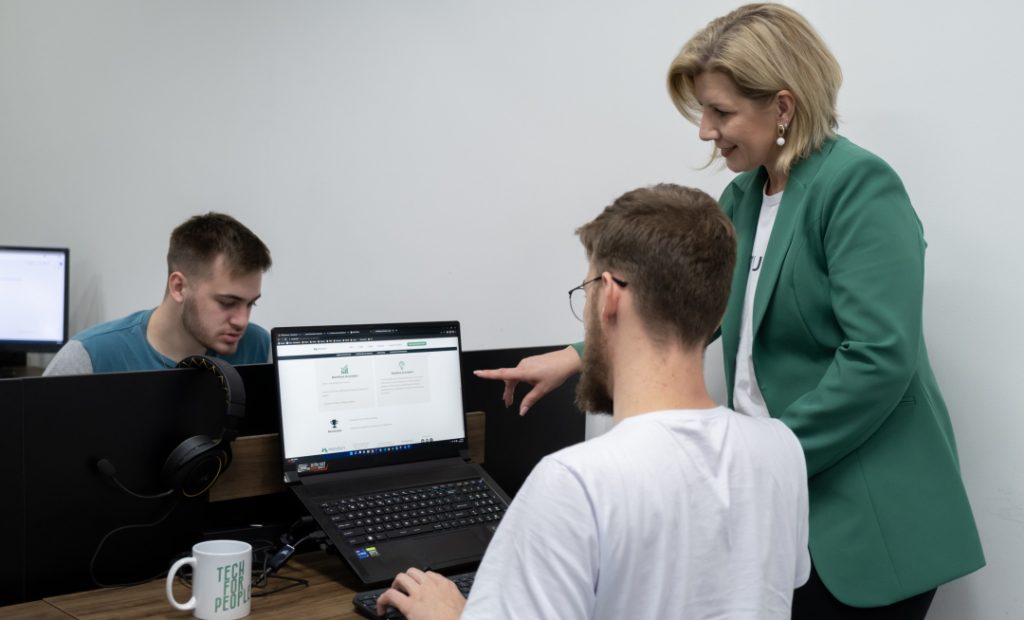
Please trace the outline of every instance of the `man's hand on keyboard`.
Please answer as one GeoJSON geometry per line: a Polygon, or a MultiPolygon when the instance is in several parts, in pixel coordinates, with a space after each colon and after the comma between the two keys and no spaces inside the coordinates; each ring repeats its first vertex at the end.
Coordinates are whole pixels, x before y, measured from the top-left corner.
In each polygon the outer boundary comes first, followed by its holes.
{"type": "Polygon", "coordinates": [[[390,588],[379,597],[377,604],[377,614],[383,616],[388,606],[396,608],[409,620],[456,620],[461,614],[467,602],[454,582],[437,573],[423,571],[413,567],[397,575],[390,588]]]}

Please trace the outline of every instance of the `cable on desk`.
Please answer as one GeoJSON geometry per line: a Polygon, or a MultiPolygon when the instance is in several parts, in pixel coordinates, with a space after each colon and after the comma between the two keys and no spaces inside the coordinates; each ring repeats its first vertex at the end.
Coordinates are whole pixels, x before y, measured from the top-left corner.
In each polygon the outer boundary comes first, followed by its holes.
{"type": "Polygon", "coordinates": [[[271,555],[264,558],[262,578],[265,582],[265,577],[275,572],[284,565],[302,542],[311,539],[325,537],[320,530],[314,530],[306,533],[298,542],[294,542],[295,532],[299,529],[316,523],[309,515],[300,518],[291,524],[288,529],[280,538],[283,546],[271,555]]]}
{"type": "MultiPolygon", "coordinates": [[[[308,540],[319,540],[326,537],[322,531],[316,530],[307,534],[294,543],[286,542],[284,546],[272,555],[268,553],[263,556],[262,569],[258,576],[254,575],[253,588],[265,588],[270,578],[279,579],[294,582],[277,588],[263,592],[253,592],[252,597],[264,596],[297,586],[308,586],[308,580],[275,574],[288,560],[299,546],[308,540]]],[[[306,517],[295,523],[290,530],[301,524],[307,524],[313,520],[305,521],[306,517]]],[[[291,534],[285,534],[282,539],[291,541],[291,534]]]]}
{"type": "MultiPolygon", "coordinates": [[[[253,591],[251,595],[253,598],[267,596],[285,590],[297,587],[309,587],[309,581],[305,579],[285,576],[281,575],[270,575],[264,578],[264,585],[258,587],[265,587],[266,583],[266,579],[278,579],[292,582],[270,590],[257,592],[253,591]]],[[[254,583],[253,588],[257,587],[254,583]]]]}
{"type": "MultiPolygon", "coordinates": [[[[251,596],[255,598],[265,596],[296,587],[306,587],[310,584],[306,579],[270,574],[266,574],[266,560],[263,561],[264,568],[258,573],[253,569],[252,591],[251,596]],[[269,590],[258,592],[254,590],[267,587],[269,578],[278,579],[291,582],[269,590]]],[[[192,588],[192,580],[191,572],[180,571],[177,575],[178,582],[190,589],[192,588]]],[[[273,545],[266,547],[271,549],[273,545]]]]}
{"type": "Polygon", "coordinates": [[[131,524],[117,527],[111,530],[104,535],[99,542],[90,561],[89,567],[90,577],[96,586],[106,588],[121,587],[125,587],[143,584],[166,575],[167,569],[158,574],[142,580],[131,582],[112,584],[107,584],[99,580],[96,574],[95,565],[98,557],[103,546],[110,537],[117,533],[131,529],[139,529],[155,527],[164,522],[174,511],[179,502],[176,498],[167,511],[157,520],[149,523],[135,524],[131,524]]]}
{"type": "Polygon", "coordinates": [[[282,576],[272,574],[273,570],[268,569],[268,564],[274,556],[275,545],[270,541],[263,541],[267,544],[254,549],[254,568],[257,563],[261,564],[260,571],[253,570],[252,597],[263,597],[284,590],[300,586],[305,587],[309,585],[308,580],[282,576]],[[261,589],[267,587],[270,576],[292,582],[270,590],[255,592],[257,588],[261,589]]]}
{"type": "MultiPolygon", "coordinates": [[[[253,542],[253,546],[252,597],[262,597],[296,587],[308,587],[310,581],[306,579],[274,574],[287,560],[298,546],[308,540],[314,540],[326,537],[320,530],[308,534],[293,544],[287,544],[279,551],[273,553],[275,546],[269,539],[258,539],[253,542]],[[271,578],[291,582],[269,590],[257,592],[256,589],[262,589],[267,587],[271,578]],[[254,568],[258,563],[261,567],[258,571],[254,568]]],[[[180,571],[177,576],[179,582],[191,590],[192,581],[190,572],[180,571]]],[[[290,540],[290,536],[286,534],[281,538],[290,540]]]]}

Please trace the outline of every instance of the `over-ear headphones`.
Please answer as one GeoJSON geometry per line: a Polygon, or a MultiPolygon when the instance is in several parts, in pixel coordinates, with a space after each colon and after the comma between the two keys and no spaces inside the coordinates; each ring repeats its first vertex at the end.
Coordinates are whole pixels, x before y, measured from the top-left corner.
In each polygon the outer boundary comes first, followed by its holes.
{"type": "Polygon", "coordinates": [[[199,496],[211,488],[232,460],[231,443],[238,435],[245,410],[245,393],[244,384],[238,372],[227,361],[195,354],[180,361],[177,368],[192,368],[209,371],[218,379],[223,390],[226,407],[222,431],[217,441],[205,435],[192,436],[181,442],[167,457],[161,471],[161,479],[171,489],[157,494],[140,494],[127,488],[118,480],[115,466],[107,459],[100,459],[96,464],[98,471],[110,479],[125,492],[140,499],[155,499],[169,496],[178,492],[189,498],[199,496]]]}
{"type": "Polygon", "coordinates": [[[179,491],[186,497],[195,497],[207,491],[227,468],[232,460],[231,443],[238,435],[245,410],[245,393],[243,381],[236,370],[225,360],[195,354],[182,360],[176,365],[180,368],[194,368],[211,372],[218,378],[223,389],[226,407],[223,427],[219,439],[215,440],[205,435],[197,435],[184,440],[168,456],[162,468],[162,479],[172,490],[179,491]]]}
{"type": "MultiPolygon", "coordinates": [[[[182,359],[177,366],[181,368],[193,368],[211,372],[218,380],[223,390],[226,407],[223,427],[219,438],[214,440],[204,435],[190,437],[179,444],[168,456],[162,468],[162,479],[171,489],[155,494],[141,494],[127,488],[117,477],[116,467],[107,459],[103,458],[96,462],[96,469],[127,494],[140,499],[159,499],[180,493],[186,497],[196,497],[210,489],[232,461],[231,442],[238,436],[245,409],[245,393],[244,384],[238,372],[225,360],[197,355],[182,359]]],[[[178,503],[177,497],[160,519],[149,523],[125,525],[114,528],[105,534],[98,543],[89,565],[90,575],[97,586],[104,587],[136,584],[108,584],[100,581],[96,572],[96,561],[105,542],[116,533],[131,529],[157,527],[171,515],[178,503]]],[[[283,557],[279,563],[283,563],[288,557],[283,557]]]]}

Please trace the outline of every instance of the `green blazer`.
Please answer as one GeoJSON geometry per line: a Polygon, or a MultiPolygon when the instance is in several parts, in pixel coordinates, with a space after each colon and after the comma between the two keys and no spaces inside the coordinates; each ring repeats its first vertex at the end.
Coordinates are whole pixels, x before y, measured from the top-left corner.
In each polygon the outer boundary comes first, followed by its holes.
{"type": "MultiPolygon", "coordinates": [[[[820,577],[833,595],[850,606],[867,607],[886,605],[933,588],[984,566],[985,560],[962,480],[950,419],[927,356],[922,330],[922,308],[925,245],[921,226],[899,177],[884,161],[843,138],[835,138],[791,170],[762,265],[753,305],[753,359],[757,381],[771,416],[780,419],[797,434],[806,455],[810,495],[810,552],[820,577]]],[[[731,405],[743,301],[766,175],[764,168],[739,175],[724,191],[720,203],[737,230],[738,260],[730,300],[721,328],[729,399],[731,405]]]]}

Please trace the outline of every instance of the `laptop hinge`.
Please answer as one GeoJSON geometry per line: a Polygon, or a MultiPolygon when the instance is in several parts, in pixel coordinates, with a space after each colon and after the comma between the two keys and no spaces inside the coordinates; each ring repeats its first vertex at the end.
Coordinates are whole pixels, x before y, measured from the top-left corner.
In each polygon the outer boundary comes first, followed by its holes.
{"type": "Polygon", "coordinates": [[[284,484],[290,486],[299,483],[299,477],[297,471],[286,471],[284,474],[284,484]]]}

